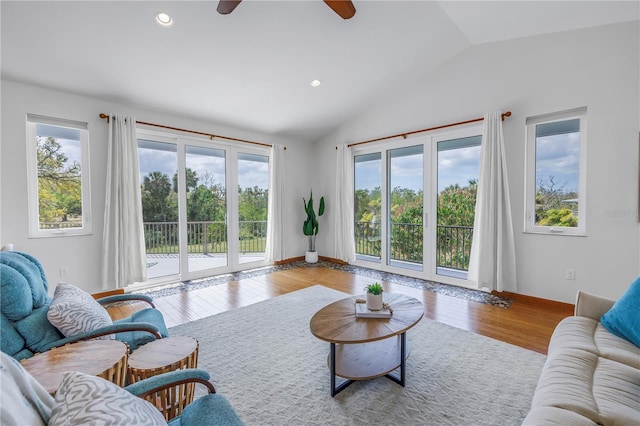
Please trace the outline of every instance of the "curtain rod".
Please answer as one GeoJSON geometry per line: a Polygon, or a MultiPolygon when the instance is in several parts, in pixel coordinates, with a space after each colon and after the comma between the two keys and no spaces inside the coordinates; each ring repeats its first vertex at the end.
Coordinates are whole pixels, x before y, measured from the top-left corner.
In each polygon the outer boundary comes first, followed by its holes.
{"type": "MultiPolygon", "coordinates": [[[[349,144],[346,146],[350,147],[385,140],[394,138],[399,137],[407,138],[407,136],[419,133],[435,130],[451,127],[482,121],[485,119],[481,117],[473,119],[464,121],[441,125],[424,129],[403,133],[393,135],[349,144]]],[[[506,117],[510,117],[512,115],[511,111],[507,111],[501,115],[503,122],[506,117]]]]}
{"type": "MultiPolygon", "coordinates": [[[[247,143],[257,145],[268,147],[272,147],[272,145],[264,143],[258,142],[235,138],[218,135],[211,134],[209,133],[191,130],[174,127],[158,124],[140,121],[136,121],[137,124],[139,124],[156,127],[172,130],[195,134],[207,136],[212,140],[216,138],[239,142],[247,143]]],[[[102,119],[106,119],[108,123],[110,119],[108,114],[100,113],[99,116],[102,119]]]]}

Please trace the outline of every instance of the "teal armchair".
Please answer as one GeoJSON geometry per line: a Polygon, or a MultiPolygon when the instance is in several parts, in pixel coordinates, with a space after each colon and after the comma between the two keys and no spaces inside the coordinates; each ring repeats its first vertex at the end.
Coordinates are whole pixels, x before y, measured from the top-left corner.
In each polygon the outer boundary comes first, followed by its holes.
{"type": "Polygon", "coordinates": [[[97,377],[71,372],[66,373],[58,389],[54,398],[13,358],[3,352],[0,355],[0,385],[1,395],[0,416],[3,426],[42,425],[53,426],[75,424],[133,424],[162,425],[167,424],[162,415],[153,405],[139,398],[166,388],[178,386],[188,383],[200,383],[208,387],[209,393],[195,400],[184,409],[180,416],[173,418],[168,424],[172,426],[242,426],[243,423],[226,398],[216,393],[207,372],[197,369],[180,370],[151,377],[124,388],[97,377]]]}
{"type": "Polygon", "coordinates": [[[14,252],[0,252],[0,349],[18,360],[31,357],[35,353],[43,352],[62,345],[88,339],[114,334],[115,338],[129,344],[130,351],[157,338],[168,337],[168,332],[161,312],[154,308],[151,300],[148,296],[127,294],[108,297],[97,301],[103,304],[127,300],[141,300],[150,304],[150,308],[135,312],[131,317],[116,320],[110,325],[65,337],[46,317],[53,299],[48,294],[48,285],[45,273],[39,261],[26,253],[14,252]]]}
{"type": "Polygon", "coordinates": [[[227,400],[222,396],[216,393],[214,386],[209,382],[210,376],[206,371],[198,369],[184,369],[158,375],[148,378],[125,387],[127,391],[139,397],[143,398],[167,388],[183,385],[189,383],[200,383],[208,389],[207,395],[197,399],[185,408],[179,416],[169,420],[169,426],[193,425],[214,425],[239,426],[243,424],[227,400]]]}

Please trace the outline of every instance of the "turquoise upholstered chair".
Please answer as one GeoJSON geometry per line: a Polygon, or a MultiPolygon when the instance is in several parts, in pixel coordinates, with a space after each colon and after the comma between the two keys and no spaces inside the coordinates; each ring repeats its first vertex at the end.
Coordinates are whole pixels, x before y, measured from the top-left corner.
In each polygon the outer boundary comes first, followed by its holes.
{"type": "Polygon", "coordinates": [[[168,424],[172,426],[242,426],[243,423],[225,398],[217,393],[209,381],[209,374],[203,370],[193,369],[180,370],[151,377],[138,382],[123,389],[101,378],[70,372],[66,373],[55,395],[55,399],[13,358],[4,353],[0,353],[0,381],[1,395],[0,416],[3,426],[42,425],[53,426],[75,424],[131,424],[162,425],[167,424],[163,416],[153,405],[137,397],[156,392],[165,388],[193,382],[203,384],[208,387],[210,393],[195,400],[183,410],[180,416],[173,419],[168,424]]]}
{"type": "Polygon", "coordinates": [[[126,390],[135,395],[142,398],[166,388],[193,382],[205,385],[208,390],[208,395],[197,399],[185,408],[180,415],[169,421],[169,426],[193,425],[215,425],[234,426],[243,424],[227,400],[222,396],[216,393],[215,389],[209,381],[210,377],[206,371],[197,369],[184,369],[158,375],[148,378],[125,387],[126,390]]]}
{"type": "Polygon", "coordinates": [[[39,261],[26,253],[14,252],[0,252],[0,349],[18,360],[31,357],[35,353],[43,352],[61,345],[111,334],[115,334],[115,338],[127,343],[132,351],[138,347],[157,338],[168,337],[168,332],[161,312],[154,308],[151,300],[148,296],[126,294],[108,297],[97,301],[103,303],[109,303],[126,300],[141,300],[149,303],[151,307],[134,313],[131,317],[116,320],[111,325],[65,337],[48,319],[47,314],[53,298],[48,295],[48,283],[43,269],[39,261]]]}

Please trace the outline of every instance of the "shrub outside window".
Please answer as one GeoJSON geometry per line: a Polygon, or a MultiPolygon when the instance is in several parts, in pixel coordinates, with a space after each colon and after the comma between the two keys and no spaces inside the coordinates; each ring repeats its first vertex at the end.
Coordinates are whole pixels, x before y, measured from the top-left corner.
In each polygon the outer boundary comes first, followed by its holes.
{"type": "Polygon", "coordinates": [[[27,119],[27,139],[29,202],[29,238],[91,234],[88,127],[86,123],[40,116],[28,114],[27,119]]]}
{"type": "Polygon", "coordinates": [[[563,235],[586,235],[586,108],[578,108],[568,111],[527,118],[526,125],[526,187],[525,232],[543,233],[563,235]]]}

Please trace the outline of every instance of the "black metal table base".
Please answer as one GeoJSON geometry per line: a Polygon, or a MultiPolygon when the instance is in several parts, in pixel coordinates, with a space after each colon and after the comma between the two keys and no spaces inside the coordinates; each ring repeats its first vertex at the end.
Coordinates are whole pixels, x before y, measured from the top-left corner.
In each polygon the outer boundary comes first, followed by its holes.
{"type": "MultiPolygon", "coordinates": [[[[347,379],[337,386],[336,385],[336,352],[335,343],[330,343],[330,358],[331,392],[331,396],[333,397],[356,381],[352,379],[347,379]]],[[[404,387],[406,382],[406,333],[402,333],[400,336],[401,343],[400,352],[400,373],[399,377],[395,376],[390,373],[383,375],[388,379],[404,387]]]]}

